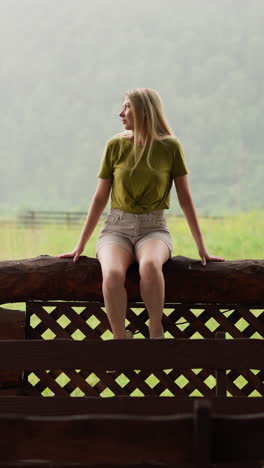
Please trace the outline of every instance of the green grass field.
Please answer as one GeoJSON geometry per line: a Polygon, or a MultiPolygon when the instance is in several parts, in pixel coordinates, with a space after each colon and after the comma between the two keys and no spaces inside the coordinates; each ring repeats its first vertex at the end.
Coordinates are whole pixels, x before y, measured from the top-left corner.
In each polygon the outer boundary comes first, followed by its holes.
{"type": "MultiPolygon", "coordinates": [[[[245,259],[263,259],[264,211],[256,211],[242,214],[229,218],[216,220],[200,218],[200,224],[207,249],[212,254],[224,256],[226,260],[245,259]]],[[[40,255],[54,255],[71,250],[77,242],[82,225],[69,228],[62,225],[52,225],[36,228],[3,225],[0,228],[0,260],[6,260],[31,258],[40,255]]],[[[181,255],[193,258],[199,258],[195,244],[186,221],[183,217],[168,216],[168,225],[172,235],[174,248],[173,249],[173,256],[181,255]]],[[[101,226],[100,221],[87,244],[84,254],[90,257],[95,257],[95,241],[101,226]]]]}
{"type": "MultiPolygon", "coordinates": [[[[242,214],[229,218],[218,220],[200,218],[200,225],[204,236],[205,244],[209,253],[222,256],[227,260],[246,259],[263,259],[264,213],[259,211],[242,214]]],[[[0,260],[9,260],[31,258],[40,255],[55,255],[69,251],[76,245],[82,225],[69,228],[62,225],[52,225],[36,228],[2,225],[0,229],[0,260]]],[[[168,219],[168,226],[172,234],[173,242],[173,256],[181,255],[193,258],[199,258],[196,247],[185,219],[171,215],[168,219]]],[[[86,247],[84,254],[90,257],[95,257],[95,242],[102,223],[100,221],[86,247]]],[[[215,376],[209,376],[208,385],[213,387],[215,383],[215,376]]],[[[96,376],[89,378],[89,383],[93,385],[97,380],[96,376]]],[[[23,304],[14,304],[7,307],[24,308],[23,304]]],[[[102,396],[112,396],[111,391],[106,389],[102,396]]],[[[119,377],[120,383],[125,385],[126,377],[119,377]]],[[[183,386],[185,377],[181,376],[178,383],[183,386]]],[[[77,390],[73,396],[81,396],[82,392],[77,390]]],[[[45,395],[51,395],[50,390],[46,389],[45,395]]],[[[169,396],[170,392],[166,391],[163,396],[169,396]]],[[[31,380],[34,385],[35,378],[33,374],[31,380]]],[[[252,395],[256,397],[258,392],[254,391],[252,395]]],[[[195,392],[194,396],[198,396],[200,392],[195,392]]],[[[140,396],[136,391],[135,395],[140,396]]]]}

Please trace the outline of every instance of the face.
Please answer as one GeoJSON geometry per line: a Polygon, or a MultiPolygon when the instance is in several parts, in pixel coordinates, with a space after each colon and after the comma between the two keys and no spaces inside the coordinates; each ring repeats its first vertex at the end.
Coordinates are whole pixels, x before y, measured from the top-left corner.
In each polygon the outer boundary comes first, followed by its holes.
{"type": "Polygon", "coordinates": [[[126,97],[124,100],[121,111],[119,114],[120,118],[121,116],[122,123],[125,129],[128,130],[133,130],[134,128],[134,121],[131,107],[130,100],[126,97]]]}

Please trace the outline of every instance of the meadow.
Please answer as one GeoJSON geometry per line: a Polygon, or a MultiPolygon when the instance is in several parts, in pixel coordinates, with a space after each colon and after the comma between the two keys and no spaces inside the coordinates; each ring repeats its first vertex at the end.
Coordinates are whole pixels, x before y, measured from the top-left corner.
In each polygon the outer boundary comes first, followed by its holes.
{"type": "MultiPolygon", "coordinates": [[[[220,219],[199,218],[205,242],[208,251],[213,254],[223,256],[226,260],[263,259],[263,248],[264,214],[261,210],[243,213],[234,216],[220,219]]],[[[0,228],[0,260],[10,260],[31,258],[41,255],[56,255],[63,252],[69,252],[77,242],[82,225],[75,225],[70,228],[65,225],[51,225],[39,227],[25,227],[14,224],[2,224],[0,228]]],[[[181,255],[195,259],[199,258],[194,242],[185,218],[174,216],[168,216],[167,221],[173,240],[173,256],[181,255]]],[[[103,221],[100,221],[89,241],[83,254],[95,258],[95,242],[103,221]]],[[[25,304],[9,304],[4,307],[25,309],[25,304]]],[[[213,387],[216,379],[212,375],[207,382],[213,387]]],[[[106,390],[102,396],[111,396],[111,391],[106,390]]],[[[179,380],[179,384],[185,385],[183,375],[179,380]]],[[[36,380],[33,373],[30,378],[33,385],[36,380]]],[[[46,389],[45,395],[51,395],[50,390],[46,389]]],[[[79,396],[82,394],[78,391],[72,396],[79,396]]],[[[93,379],[88,378],[90,384],[93,384],[93,379]]],[[[259,392],[253,392],[252,396],[257,394],[259,392]]],[[[259,310],[252,313],[259,314],[259,310]]]]}
{"type": "MultiPolygon", "coordinates": [[[[207,249],[212,254],[223,256],[226,260],[249,259],[263,259],[264,211],[252,211],[228,217],[216,219],[204,218],[199,218],[201,228],[207,249]]],[[[41,227],[25,227],[14,224],[0,224],[0,260],[9,260],[31,258],[41,255],[56,255],[63,252],[70,252],[77,242],[82,224],[69,227],[59,224],[45,225],[41,227]]],[[[173,256],[181,255],[192,258],[199,258],[196,247],[185,218],[173,215],[167,217],[168,225],[172,235],[173,243],[173,256]]],[[[97,226],[87,245],[83,255],[95,258],[95,241],[102,224],[102,220],[97,226]]]]}

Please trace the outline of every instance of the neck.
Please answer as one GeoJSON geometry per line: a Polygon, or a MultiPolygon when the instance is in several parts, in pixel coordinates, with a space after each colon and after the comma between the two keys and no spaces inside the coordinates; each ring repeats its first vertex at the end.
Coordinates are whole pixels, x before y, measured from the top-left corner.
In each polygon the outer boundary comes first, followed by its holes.
{"type": "MultiPolygon", "coordinates": [[[[144,136],[139,139],[138,143],[139,145],[143,145],[148,142],[147,136],[144,135],[144,136]]],[[[134,135],[132,135],[132,140],[134,143],[134,135]]]]}

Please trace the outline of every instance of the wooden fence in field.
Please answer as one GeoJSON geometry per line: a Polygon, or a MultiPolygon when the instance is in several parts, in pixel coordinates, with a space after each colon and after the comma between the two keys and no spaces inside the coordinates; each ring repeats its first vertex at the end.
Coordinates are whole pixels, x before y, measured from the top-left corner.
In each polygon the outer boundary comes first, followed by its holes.
{"type": "Polygon", "coordinates": [[[87,212],[75,211],[77,212],[71,211],[57,211],[37,210],[39,211],[34,210],[30,210],[25,212],[18,215],[17,220],[17,224],[25,226],[37,226],[49,224],[61,224],[71,226],[78,224],[86,218],[87,212]]]}
{"type": "MultiPolygon", "coordinates": [[[[73,226],[80,223],[84,221],[87,215],[87,210],[86,212],[76,211],[59,211],[37,210],[29,210],[25,212],[18,215],[16,222],[17,224],[25,226],[38,226],[50,224],[61,224],[69,226],[73,226]]],[[[215,219],[225,219],[220,216],[206,216],[201,216],[202,218],[215,219]]],[[[183,217],[183,214],[180,213],[176,215],[179,217],[183,217]]],[[[107,213],[105,211],[101,216],[105,217],[107,213]]]]}
{"type": "Polygon", "coordinates": [[[134,264],[128,270],[126,285],[128,293],[127,328],[134,333],[135,340],[107,340],[111,337],[109,324],[103,303],[101,270],[97,259],[81,257],[76,265],[71,260],[42,256],[35,259],[0,262],[0,362],[0,466],[102,466],[145,466],[217,468],[258,468],[264,465],[264,448],[262,442],[264,423],[264,261],[252,260],[212,262],[203,267],[199,261],[176,256],[165,264],[163,269],[166,287],[163,321],[166,340],[148,340],[147,311],[140,298],[138,265],[134,264]],[[9,309],[3,304],[12,302],[25,303],[25,312],[9,309]]]}

